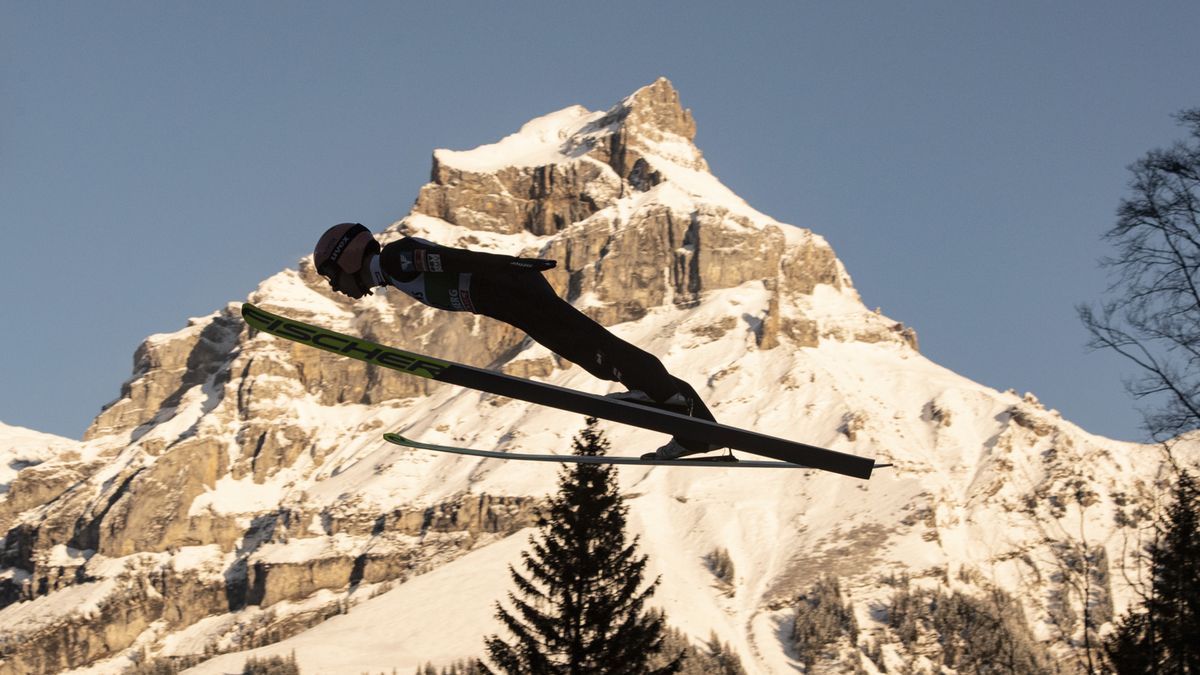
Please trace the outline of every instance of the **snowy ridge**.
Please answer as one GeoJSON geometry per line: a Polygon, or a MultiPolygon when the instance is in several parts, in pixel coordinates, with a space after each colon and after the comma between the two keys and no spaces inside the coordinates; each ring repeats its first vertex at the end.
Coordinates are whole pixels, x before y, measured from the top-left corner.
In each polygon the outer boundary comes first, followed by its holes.
{"type": "Polygon", "coordinates": [[[435,150],[434,156],[436,161],[465,170],[480,173],[490,173],[512,167],[536,167],[565,162],[580,156],[580,151],[586,152],[590,145],[588,141],[609,131],[594,126],[605,114],[591,112],[580,106],[571,106],[535,119],[527,123],[517,132],[496,143],[481,146],[469,151],[435,150]]]}
{"type": "Polygon", "coordinates": [[[0,421],[0,497],[7,492],[11,483],[20,470],[43,463],[67,451],[77,449],[79,445],[78,441],[21,427],[8,425],[0,421]]]}

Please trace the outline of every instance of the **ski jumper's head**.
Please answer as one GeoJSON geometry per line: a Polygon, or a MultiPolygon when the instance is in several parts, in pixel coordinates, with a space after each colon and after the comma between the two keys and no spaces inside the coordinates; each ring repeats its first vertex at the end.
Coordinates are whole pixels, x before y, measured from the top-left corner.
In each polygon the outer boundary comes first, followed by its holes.
{"type": "Polygon", "coordinates": [[[314,250],[313,259],[318,273],[327,278],[332,289],[356,299],[372,294],[372,276],[369,267],[371,258],[381,252],[380,244],[364,225],[353,223],[342,223],[329,228],[320,238],[314,250]]]}

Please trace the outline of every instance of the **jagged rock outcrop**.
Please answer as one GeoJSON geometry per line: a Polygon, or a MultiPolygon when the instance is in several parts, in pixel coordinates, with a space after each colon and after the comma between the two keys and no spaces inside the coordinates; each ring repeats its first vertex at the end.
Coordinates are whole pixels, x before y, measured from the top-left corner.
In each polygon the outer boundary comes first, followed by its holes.
{"type": "MultiPolygon", "coordinates": [[[[192,323],[188,330],[166,336],[153,336],[142,343],[134,354],[134,375],[122,386],[121,395],[100,414],[85,433],[84,440],[116,433],[130,433],[135,441],[140,433],[145,433],[161,416],[180,404],[183,396],[192,389],[219,375],[227,376],[226,357],[242,330],[241,322],[234,317],[222,316],[212,320],[192,323]]],[[[214,381],[211,386],[214,393],[220,393],[220,382],[214,381]]],[[[207,405],[215,406],[216,400],[207,405]]]]}
{"type": "MultiPolygon", "coordinates": [[[[523,230],[538,235],[554,234],[611,206],[630,189],[646,191],[664,180],[646,161],[646,152],[658,149],[653,146],[668,140],[687,149],[683,156],[673,155],[672,159],[693,170],[708,171],[700,151],[690,144],[695,135],[695,124],[689,111],[682,108],[676,91],[666,79],[659,79],[598,119],[591,119],[573,134],[546,139],[549,144],[556,144],[561,153],[577,161],[482,170],[455,166],[444,152],[435,153],[430,183],[421,189],[413,210],[473,230],[513,234],[523,230]]],[[[586,111],[577,107],[558,114],[586,115],[586,111]]]]}

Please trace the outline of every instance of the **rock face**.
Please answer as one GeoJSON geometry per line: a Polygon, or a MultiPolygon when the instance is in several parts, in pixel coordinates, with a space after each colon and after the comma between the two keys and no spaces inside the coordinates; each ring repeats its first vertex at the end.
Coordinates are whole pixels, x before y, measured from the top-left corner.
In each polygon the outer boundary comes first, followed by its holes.
{"type": "MultiPolygon", "coordinates": [[[[408,428],[464,443],[565,452],[566,439],[553,433],[574,423],[516,404],[386,372],[303,346],[249,333],[233,303],[173,334],[152,336],[137,349],[133,374],[90,427],[82,444],[19,471],[0,500],[0,673],[48,673],[138,653],[194,658],[271,643],[348,609],[368,587],[381,590],[531,525],[549,484],[521,483],[505,470],[380,446],[382,430],[408,428]],[[167,638],[184,630],[204,634],[204,650],[180,654],[167,638]]],[[[869,531],[901,540],[913,534],[935,549],[943,533],[964,521],[982,485],[1020,511],[1025,496],[1066,484],[1069,463],[1050,463],[1025,493],[1012,486],[1004,469],[1053,445],[1059,453],[1113,452],[1025,398],[980,392],[923,364],[939,384],[899,385],[888,400],[855,392],[869,377],[848,369],[855,363],[924,364],[913,330],[864,307],[831,247],[819,236],[757,212],[718,183],[695,144],[696,125],[669,82],[662,78],[601,113],[574,107],[532,121],[514,136],[468,152],[436,151],[429,183],[420,188],[410,214],[383,232],[384,240],[411,233],[449,245],[558,259],[548,278],[559,293],[602,324],[663,351],[732,418],[767,428],[814,420],[793,432],[827,443],[874,443],[908,437],[913,451],[890,456],[901,475],[892,499],[903,514],[869,531]],[[965,463],[979,470],[974,482],[956,483],[965,463]]],[[[529,342],[513,328],[473,315],[436,312],[395,292],[356,303],[328,291],[309,260],[267,279],[249,300],[304,320],[449,359],[574,386],[594,386],[579,369],[529,342]]],[[[776,582],[756,585],[760,604],[746,606],[757,617],[781,601],[819,556],[772,567],[776,582]]],[[[847,569],[867,570],[864,546],[836,560],[847,569]]],[[[790,483],[779,494],[814,494],[822,488],[790,483]]],[[[691,490],[686,484],[666,487],[685,505],[691,490]]],[[[797,529],[829,537],[835,535],[813,522],[797,529]]],[[[743,653],[766,648],[742,641],[743,653]]],[[[738,601],[756,596],[742,585],[738,601]]]]}
{"type": "Polygon", "coordinates": [[[435,153],[430,185],[423,186],[413,210],[473,230],[509,233],[525,231],[538,235],[554,234],[614,204],[631,189],[647,191],[664,180],[645,159],[664,142],[684,148],[683,157],[671,156],[689,169],[706,172],[709,168],[692,142],[696,129],[690,113],[680,106],[678,94],[664,78],[644,88],[598,119],[581,108],[564,110],[559,116],[582,115],[587,122],[567,137],[546,139],[550,144],[558,140],[560,153],[577,161],[514,167],[456,167],[452,153],[435,153]]]}

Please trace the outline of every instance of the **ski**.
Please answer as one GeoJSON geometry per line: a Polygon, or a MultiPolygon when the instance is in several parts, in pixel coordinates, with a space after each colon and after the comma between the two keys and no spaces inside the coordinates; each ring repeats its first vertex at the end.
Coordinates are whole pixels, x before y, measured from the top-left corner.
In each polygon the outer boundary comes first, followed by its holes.
{"type": "Polygon", "coordinates": [[[728,468],[776,468],[799,469],[811,468],[789,462],[771,461],[743,461],[729,456],[711,457],[691,457],[673,460],[645,460],[640,458],[616,456],[589,456],[515,453],[474,449],[421,442],[393,433],[385,433],[383,437],[388,442],[405,447],[494,459],[562,463],[586,464],[728,468]]]}
{"type": "Polygon", "coordinates": [[[702,439],[712,444],[803,466],[868,480],[876,466],[873,459],[788,440],[659,409],[438,359],[382,345],[281,316],[246,303],[242,307],[242,317],[254,329],[330,352],[408,374],[469,388],[484,392],[621,423],[684,438],[702,439]]]}

